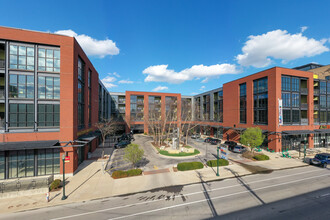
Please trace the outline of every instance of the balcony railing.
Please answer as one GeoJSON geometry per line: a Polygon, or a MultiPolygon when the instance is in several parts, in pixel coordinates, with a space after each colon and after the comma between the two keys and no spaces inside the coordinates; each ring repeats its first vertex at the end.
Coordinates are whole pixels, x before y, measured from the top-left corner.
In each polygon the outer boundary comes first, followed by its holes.
{"type": "Polygon", "coordinates": [[[300,89],[301,93],[306,94],[308,93],[308,89],[306,88],[302,88],[300,89]]]}
{"type": "Polygon", "coordinates": [[[308,123],[308,119],[306,119],[302,118],[301,121],[302,126],[303,125],[307,125],[308,123]]]}
{"type": "Polygon", "coordinates": [[[301,108],[308,108],[308,104],[306,103],[301,103],[301,108]]]}
{"type": "Polygon", "coordinates": [[[1,69],[5,68],[5,60],[4,59],[0,59],[0,67],[1,69]]]}

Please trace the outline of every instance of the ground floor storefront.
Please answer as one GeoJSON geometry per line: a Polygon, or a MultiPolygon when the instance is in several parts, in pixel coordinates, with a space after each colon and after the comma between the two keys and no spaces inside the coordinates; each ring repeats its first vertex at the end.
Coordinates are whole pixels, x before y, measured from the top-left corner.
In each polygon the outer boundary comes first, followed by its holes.
{"type": "Polygon", "coordinates": [[[80,138],[75,142],[65,145],[57,140],[49,141],[18,142],[0,143],[0,180],[30,177],[56,175],[63,173],[63,162],[62,157],[66,156],[65,169],[65,173],[73,174],[78,167],[84,160],[88,159],[88,154],[94,151],[100,143],[98,134],[95,136],[88,136],[80,138]]]}

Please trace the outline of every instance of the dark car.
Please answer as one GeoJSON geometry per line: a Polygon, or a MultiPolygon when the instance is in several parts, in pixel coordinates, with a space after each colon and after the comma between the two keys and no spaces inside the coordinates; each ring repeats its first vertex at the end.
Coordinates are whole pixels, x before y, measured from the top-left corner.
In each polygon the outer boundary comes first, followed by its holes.
{"type": "Polygon", "coordinates": [[[322,153],[320,154],[316,154],[314,158],[310,160],[310,164],[312,165],[316,165],[320,166],[324,168],[326,168],[328,163],[330,163],[330,154],[326,153],[322,153]]]}
{"type": "Polygon", "coordinates": [[[208,137],[204,139],[204,142],[208,143],[212,140],[214,139],[210,137],[208,137]]]}
{"type": "Polygon", "coordinates": [[[128,140],[123,140],[121,141],[117,143],[116,143],[114,147],[117,149],[119,148],[123,148],[127,146],[129,143],[130,145],[130,141],[128,140]]]}
{"type": "Polygon", "coordinates": [[[217,139],[213,139],[209,142],[213,145],[217,145],[221,143],[221,140],[217,139]]]}
{"type": "Polygon", "coordinates": [[[200,135],[198,134],[194,134],[190,137],[193,139],[197,139],[200,138],[200,135]]]}
{"type": "Polygon", "coordinates": [[[242,153],[246,151],[247,149],[248,148],[238,145],[234,147],[232,151],[236,153],[242,153]]]}
{"type": "Polygon", "coordinates": [[[233,141],[225,141],[225,143],[224,144],[228,146],[228,150],[233,151],[234,147],[237,146],[237,143],[233,141]]]}

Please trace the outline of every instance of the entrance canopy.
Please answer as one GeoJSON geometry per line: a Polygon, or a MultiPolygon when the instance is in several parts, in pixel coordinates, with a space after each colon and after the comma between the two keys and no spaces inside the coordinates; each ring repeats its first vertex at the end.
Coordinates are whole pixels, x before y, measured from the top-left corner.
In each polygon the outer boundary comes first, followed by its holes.
{"type": "Polygon", "coordinates": [[[326,133],[330,133],[330,129],[316,129],[315,132],[323,134],[326,133]]]}
{"type": "Polygon", "coordinates": [[[291,135],[297,135],[308,134],[312,134],[316,133],[312,130],[289,130],[287,131],[282,131],[282,134],[291,135]]]}
{"type": "Polygon", "coordinates": [[[32,141],[16,142],[12,142],[0,143],[0,151],[13,150],[23,150],[36,149],[55,148],[60,148],[61,146],[57,144],[60,141],[58,140],[50,140],[48,141],[32,141]]]}

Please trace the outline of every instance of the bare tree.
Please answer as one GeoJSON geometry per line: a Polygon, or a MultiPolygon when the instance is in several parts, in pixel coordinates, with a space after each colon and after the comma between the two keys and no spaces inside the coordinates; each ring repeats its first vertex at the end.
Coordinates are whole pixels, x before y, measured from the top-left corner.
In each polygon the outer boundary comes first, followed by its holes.
{"type": "Polygon", "coordinates": [[[102,159],[104,156],[104,146],[106,138],[108,135],[112,135],[113,134],[117,131],[118,127],[118,121],[116,118],[112,117],[109,119],[103,119],[99,122],[94,125],[96,126],[101,133],[102,141],[102,159]]]}
{"type": "Polygon", "coordinates": [[[195,109],[195,113],[199,113],[199,107],[196,103],[193,107],[191,102],[186,101],[181,103],[182,108],[181,109],[181,124],[180,129],[181,129],[180,133],[184,134],[181,136],[185,137],[185,141],[184,142],[186,146],[188,143],[189,132],[201,124],[196,121],[193,121],[193,114],[192,110],[193,108],[195,109]]]}

